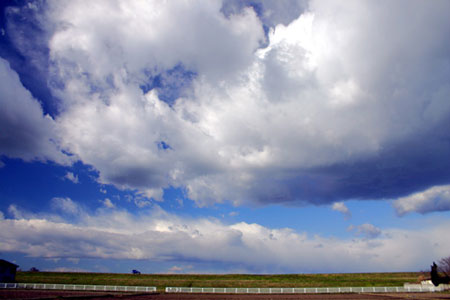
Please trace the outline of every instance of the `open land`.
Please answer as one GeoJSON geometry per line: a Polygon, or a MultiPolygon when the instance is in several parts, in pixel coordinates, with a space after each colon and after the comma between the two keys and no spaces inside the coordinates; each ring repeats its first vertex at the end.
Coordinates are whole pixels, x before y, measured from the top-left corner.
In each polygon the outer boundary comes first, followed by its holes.
{"type": "Polygon", "coordinates": [[[418,282],[420,277],[424,274],[417,272],[389,273],[356,273],[334,274],[297,274],[275,275],[259,275],[237,274],[215,275],[181,274],[144,274],[138,275],[110,273],[91,273],[47,272],[18,272],[16,276],[16,281],[22,283],[77,284],[104,285],[141,286],[156,286],[158,291],[162,291],[167,287],[200,287],[263,288],[271,287],[274,288],[281,287],[285,288],[294,287],[363,287],[374,286],[378,287],[401,286],[406,282],[418,282]]]}
{"type": "Polygon", "coordinates": [[[450,293],[410,293],[374,294],[370,293],[356,294],[242,294],[172,294],[163,292],[166,286],[189,287],[288,287],[347,287],[384,286],[401,286],[406,282],[417,282],[424,277],[422,273],[415,272],[403,273],[367,273],[333,274],[299,274],[277,275],[253,275],[239,274],[217,275],[177,274],[143,274],[139,275],[125,274],[83,273],[35,272],[18,272],[16,278],[17,282],[27,283],[111,285],[138,286],[155,286],[159,289],[157,293],[147,293],[143,294],[100,292],[37,290],[0,290],[0,299],[88,299],[155,300],[192,300],[196,299],[231,300],[241,299],[248,300],[267,300],[272,299],[276,300],[291,299],[385,299],[450,299],[450,293]]]}

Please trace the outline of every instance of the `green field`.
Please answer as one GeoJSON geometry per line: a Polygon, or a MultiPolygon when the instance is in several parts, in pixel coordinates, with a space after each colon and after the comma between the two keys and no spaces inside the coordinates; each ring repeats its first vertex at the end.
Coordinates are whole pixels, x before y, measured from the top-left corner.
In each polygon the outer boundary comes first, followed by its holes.
{"type": "Polygon", "coordinates": [[[402,273],[360,273],[338,274],[300,274],[278,275],[249,275],[241,274],[219,275],[206,275],[176,274],[172,275],[166,274],[143,274],[139,275],[125,274],[93,273],[73,273],[51,272],[18,272],[16,276],[16,281],[22,283],[53,283],[76,284],[143,286],[156,286],[158,290],[162,290],[166,287],[170,286],[175,287],[286,287],[354,287],[377,286],[402,286],[406,282],[417,282],[421,273],[416,272],[402,273]]]}

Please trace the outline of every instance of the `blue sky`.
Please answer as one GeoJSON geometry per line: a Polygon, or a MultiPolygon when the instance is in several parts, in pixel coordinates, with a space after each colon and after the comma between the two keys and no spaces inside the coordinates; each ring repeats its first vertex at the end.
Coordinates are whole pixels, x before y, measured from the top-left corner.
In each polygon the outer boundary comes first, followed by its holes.
{"type": "Polygon", "coordinates": [[[116,1],[2,1],[0,29],[0,255],[26,269],[65,271],[129,272],[134,268],[146,273],[289,273],[415,271],[427,269],[431,262],[449,255],[450,197],[450,84],[449,1],[189,1],[116,1]]]}

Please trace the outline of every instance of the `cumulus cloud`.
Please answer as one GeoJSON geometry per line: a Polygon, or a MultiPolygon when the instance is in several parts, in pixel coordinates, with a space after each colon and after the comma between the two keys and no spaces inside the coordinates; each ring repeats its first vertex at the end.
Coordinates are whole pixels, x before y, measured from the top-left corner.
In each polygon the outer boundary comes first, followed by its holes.
{"type": "Polygon", "coordinates": [[[64,177],[66,179],[76,184],[79,183],[78,175],[75,175],[75,174],[71,172],[67,172],[64,177]]]}
{"type": "MultiPolygon", "coordinates": [[[[224,201],[262,203],[328,204],[348,199],[380,199],[400,197],[450,180],[449,137],[450,105],[449,98],[450,24],[446,13],[450,8],[449,1],[393,1],[369,2],[310,1],[307,5],[301,2],[291,11],[281,4],[256,3],[251,7],[217,1],[190,3],[115,1],[49,1],[44,13],[47,24],[43,27],[48,37],[49,79],[60,84],[51,86],[52,93],[61,99],[61,111],[55,119],[59,133],[60,145],[99,171],[99,182],[139,191],[143,197],[162,200],[164,189],[171,186],[185,189],[188,197],[203,205],[224,201]],[[175,90],[170,97],[165,94],[167,85],[175,90]],[[179,78],[183,84],[173,85],[179,78]]],[[[144,206],[150,202],[143,200],[135,203],[144,206]]]]}
{"type": "Polygon", "coordinates": [[[173,274],[183,272],[184,269],[182,267],[176,266],[174,266],[170,268],[169,267],[168,272],[169,274],[173,274]]]}
{"type": "Polygon", "coordinates": [[[16,72],[12,70],[9,63],[4,59],[0,57],[0,105],[2,108],[0,110],[0,155],[4,155],[13,158],[20,158],[26,161],[38,160],[43,161],[51,160],[61,164],[70,164],[70,158],[62,153],[58,140],[57,128],[53,119],[48,115],[44,115],[40,104],[37,100],[33,98],[29,91],[23,87],[16,72]]]}
{"type": "Polygon", "coordinates": [[[408,196],[399,198],[393,202],[393,205],[400,216],[413,212],[417,212],[423,214],[429,213],[435,211],[446,211],[450,210],[450,185],[445,185],[441,186],[435,186],[425,190],[425,191],[412,194],[408,196]]]}
{"type": "MultiPolygon", "coordinates": [[[[24,216],[21,210],[19,210],[17,206],[13,204],[10,204],[8,208],[8,213],[14,218],[15,218],[19,219],[24,217],[24,216]]],[[[4,218],[4,216],[2,213],[2,217],[4,218]]]]}
{"type": "Polygon", "coordinates": [[[332,209],[341,213],[346,217],[344,218],[349,218],[351,217],[351,213],[347,206],[342,202],[336,202],[332,204],[332,209]]]}
{"type": "Polygon", "coordinates": [[[357,236],[361,236],[368,239],[373,239],[381,235],[382,231],[377,227],[371,224],[367,223],[364,224],[356,226],[351,225],[348,229],[350,231],[355,231],[355,235],[357,236]]]}
{"type": "MultiPolygon", "coordinates": [[[[1,219],[0,251],[7,252],[11,251],[20,252],[33,257],[58,258],[102,258],[125,259],[145,259],[171,261],[176,265],[185,263],[192,264],[206,262],[225,263],[235,268],[245,268],[254,272],[300,272],[379,271],[400,271],[418,269],[436,257],[443,257],[450,245],[448,240],[442,238],[448,230],[448,221],[415,231],[400,229],[383,229],[383,235],[372,235],[371,240],[365,237],[349,239],[341,239],[333,237],[312,236],[305,232],[298,232],[288,228],[271,228],[244,222],[228,224],[212,218],[192,219],[171,214],[157,208],[142,212],[138,217],[121,210],[100,210],[93,214],[83,214],[73,223],[42,216],[1,219]]],[[[366,224],[361,226],[361,231],[373,231],[373,227],[366,224]]]]}
{"type": "Polygon", "coordinates": [[[78,203],[75,202],[71,199],[67,197],[65,198],[60,197],[56,197],[52,199],[52,208],[61,212],[72,215],[77,215],[83,210],[79,207],[78,203]]]}
{"type": "Polygon", "coordinates": [[[279,24],[287,25],[297,18],[302,13],[308,8],[308,1],[304,0],[283,0],[279,1],[261,0],[224,0],[222,6],[222,11],[226,16],[238,13],[243,9],[250,6],[254,9],[263,23],[267,28],[274,27],[279,24]]]}
{"type": "Polygon", "coordinates": [[[68,258],[66,259],[69,263],[70,262],[74,264],[78,264],[80,260],[79,258],[68,258]]]}
{"type": "Polygon", "coordinates": [[[49,272],[89,272],[90,270],[85,269],[81,268],[63,267],[58,267],[54,268],[48,268],[44,269],[44,271],[49,272]]]}
{"type": "Polygon", "coordinates": [[[115,208],[115,204],[108,198],[103,199],[105,200],[101,200],[101,202],[105,207],[110,208],[115,208]]]}

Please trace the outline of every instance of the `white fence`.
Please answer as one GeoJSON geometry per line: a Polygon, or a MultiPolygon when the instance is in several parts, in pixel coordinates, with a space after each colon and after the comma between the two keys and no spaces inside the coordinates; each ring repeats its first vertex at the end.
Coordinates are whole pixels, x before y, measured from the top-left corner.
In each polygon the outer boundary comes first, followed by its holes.
{"type": "Polygon", "coordinates": [[[408,292],[430,292],[441,291],[441,289],[434,287],[419,287],[415,288],[395,287],[335,287],[323,288],[325,287],[317,288],[219,288],[183,287],[166,287],[166,293],[225,293],[229,294],[233,293],[238,294],[298,294],[321,293],[385,293],[408,292]]]}
{"type": "Polygon", "coordinates": [[[0,289],[35,289],[58,290],[65,290],[88,291],[98,291],[121,292],[156,292],[156,287],[136,286],[120,286],[98,285],[85,285],[63,284],[53,284],[31,283],[0,283],[0,289]]]}
{"type": "MultiPolygon", "coordinates": [[[[408,292],[431,292],[442,291],[448,288],[443,286],[436,287],[432,286],[411,285],[403,287],[347,287],[293,288],[216,288],[210,287],[206,288],[196,287],[165,287],[166,293],[200,293],[253,294],[292,294],[325,293],[385,293],[408,292]]],[[[120,286],[96,285],[53,284],[30,283],[0,283],[0,289],[36,289],[59,290],[91,291],[126,292],[156,292],[156,287],[136,286],[120,286]]]]}

